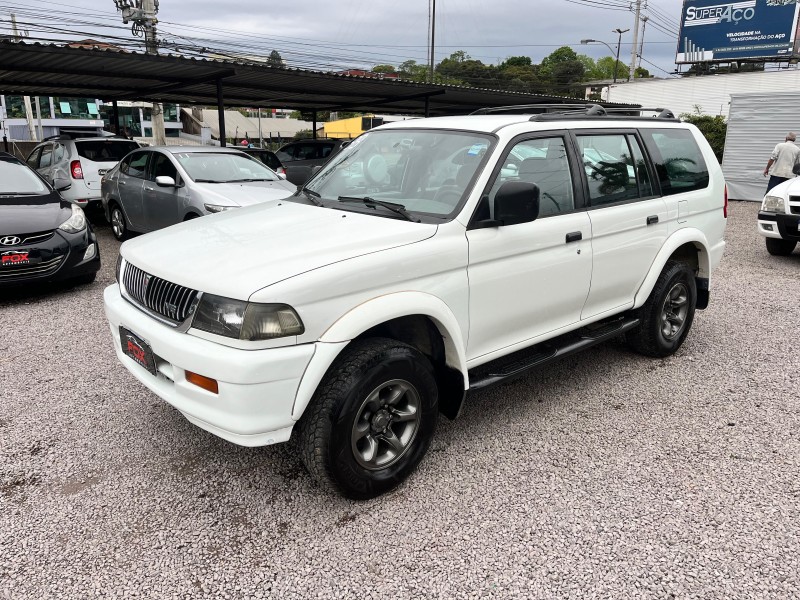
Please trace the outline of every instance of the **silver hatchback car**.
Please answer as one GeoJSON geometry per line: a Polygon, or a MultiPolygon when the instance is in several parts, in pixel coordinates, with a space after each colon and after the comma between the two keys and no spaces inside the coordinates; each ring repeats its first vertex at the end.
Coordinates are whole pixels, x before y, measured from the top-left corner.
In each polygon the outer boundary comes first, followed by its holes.
{"type": "Polygon", "coordinates": [[[296,191],[296,186],[286,181],[259,161],[237,150],[228,148],[171,146],[140,149],[130,153],[105,175],[102,181],[102,202],[114,235],[120,241],[126,239],[131,232],[145,233],[197,217],[253,204],[287,197],[296,191]]]}

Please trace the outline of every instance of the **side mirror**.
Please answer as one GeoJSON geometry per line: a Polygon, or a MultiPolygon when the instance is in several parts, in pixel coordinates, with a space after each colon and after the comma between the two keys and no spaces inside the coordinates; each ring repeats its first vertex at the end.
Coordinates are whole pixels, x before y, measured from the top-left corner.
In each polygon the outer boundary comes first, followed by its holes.
{"type": "Polygon", "coordinates": [[[286,180],[287,178],[285,172],[281,172],[283,173],[277,173],[278,177],[283,180],[286,180]]]}
{"type": "Polygon", "coordinates": [[[54,178],[53,182],[53,186],[56,191],[64,191],[68,190],[71,186],[71,180],[67,177],[59,175],[54,178]]]}
{"type": "Polygon", "coordinates": [[[795,164],[793,168],[793,173],[796,175],[800,175],[800,163],[796,164],[795,164]]]}
{"type": "Polygon", "coordinates": [[[538,218],[540,193],[538,186],[532,183],[526,182],[510,181],[503,184],[496,193],[494,200],[494,220],[501,225],[510,225],[531,222],[538,218]]]}
{"type": "Polygon", "coordinates": [[[173,177],[167,176],[157,176],[155,180],[156,185],[160,187],[176,187],[176,183],[173,177]]]}
{"type": "Polygon", "coordinates": [[[318,173],[321,170],[322,166],[320,165],[318,165],[311,168],[311,175],[312,177],[318,173]]]}

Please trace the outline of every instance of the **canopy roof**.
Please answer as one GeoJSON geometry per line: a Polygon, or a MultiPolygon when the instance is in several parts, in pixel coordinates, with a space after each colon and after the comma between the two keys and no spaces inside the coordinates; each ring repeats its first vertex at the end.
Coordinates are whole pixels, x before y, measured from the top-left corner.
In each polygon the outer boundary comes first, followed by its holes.
{"type": "MultiPolygon", "coordinates": [[[[0,41],[0,92],[7,94],[54,96],[95,97],[105,101],[122,100],[158,101],[166,103],[281,108],[315,111],[338,110],[423,115],[428,109],[430,116],[468,113],[483,107],[528,104],[574,104],[584,102],[573,98],[403,81],[271,67],[264,63],[190,58],[171,55],[149,55],[112,48],[91,48],[7,41],[0,41]]],[[[632,105],[602,103],[606,106],[628,107],[632,105]]]]}

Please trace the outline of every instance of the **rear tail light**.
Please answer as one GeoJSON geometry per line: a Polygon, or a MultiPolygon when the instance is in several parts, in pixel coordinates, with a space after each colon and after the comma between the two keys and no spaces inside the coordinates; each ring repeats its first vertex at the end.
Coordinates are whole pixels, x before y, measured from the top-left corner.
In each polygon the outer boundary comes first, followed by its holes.
{"type": "Polygon", "coordinates": [[[723,212],[724,218],[728,218],[728,194],[727,185],[725,185],[724,190],[724,201],[723,212]]]}
{"type": "Polygon", "coordinates": [[[71,175],[73,179],[83,179],[83,173],[81,164],[79,160],[73,160],[70,164],[70,169],[71,175]]]}

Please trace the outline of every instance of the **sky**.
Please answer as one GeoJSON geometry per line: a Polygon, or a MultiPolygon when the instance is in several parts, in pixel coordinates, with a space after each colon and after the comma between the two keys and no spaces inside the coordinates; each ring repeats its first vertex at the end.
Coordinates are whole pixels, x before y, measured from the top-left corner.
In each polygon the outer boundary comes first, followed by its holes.
{"type": "MultiPolygon", "coordinates": [[[[172,51],[190,52],[200,46],[247,54],[268,54],[271,49],[279,51],[289,67],[329,70],[346,67],[369,68],[377,64],[398,65],[408,59],[427,64],[429,0],[293,0],[281,3],[259,0],[160,0],[158,35],[172,51]]],[[[617,38],[614,28],[631,29],[622,35],[620,61],[629,65],[634,17],[627,0],[436,0],[436,62],[459,49],[487,64],[496,64],[511,56],[530,56],[535,63],[560,46],[569,45],[577,52],[596,58],[612,54],[603,44],[580,45],[581,38],[600,39],[616,50],[617,38]]],[[[31,38],[60,39],[66,36],[135,40],[128,28],[123,28],[113,0],[0,0],[0,34],[9,32],[9,13],[15,12],[21,28],[28,30],[31,38]]],[[[654,75],[664,77],[673,72],[682,0],[650,0],[645,13],[650,19],[645,27],[642,65],[654,75]]]]}

